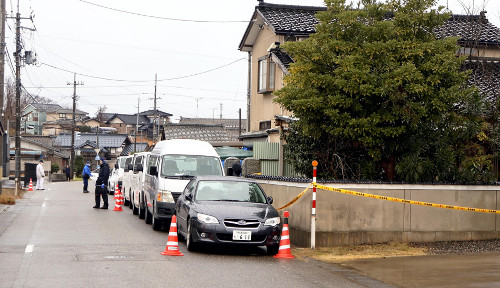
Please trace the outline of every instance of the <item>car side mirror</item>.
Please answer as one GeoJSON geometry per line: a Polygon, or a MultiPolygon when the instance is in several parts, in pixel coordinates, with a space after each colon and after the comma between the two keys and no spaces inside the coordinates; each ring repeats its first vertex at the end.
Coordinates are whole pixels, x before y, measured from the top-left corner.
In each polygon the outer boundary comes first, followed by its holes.
{"type": "Polygon", "coordinates": [[[115,163],[114,167],[116,168],[114,169],[118,169],[119,168],[118,163],[115,163]]]}
{"type": "Polygon", "coordinates": [[[193,197],[192,194],[189,193],[185,195],[185,199],[189,201],[192,201],[193,197]]]}
{"type": "Polygon", "coordinates": [[[273,203],[273,198],[270,196],[268,196],[267,199],[268,203],[271,204],[273,203]]]}
{"type": "Polygon", "coordinates": [[[154,176],[158,176],[157,166],[151,166],[149,170],[149,174],[154,176]]]}

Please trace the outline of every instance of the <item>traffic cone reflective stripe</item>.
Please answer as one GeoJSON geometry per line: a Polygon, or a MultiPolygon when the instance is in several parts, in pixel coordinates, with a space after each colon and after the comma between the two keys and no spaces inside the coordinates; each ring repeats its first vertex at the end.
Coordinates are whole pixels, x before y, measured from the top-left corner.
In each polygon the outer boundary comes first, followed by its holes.
{"type": "Polygon", "coordinates": [[[281,236],[280,239],[280,244],[278,254],[275,255],[274,258],[282,258],[291,259],[295,258],[291,253],[291,249],[289,235],[288,222],[289,212],[285,210],[284,217],[284,223],[281,236]]]}
{"type": "Polygon", "coordinates": [[[123,211],[123,210],[120,204],[120,198],[121,193],[119,189],[118,190],[118,185],[116,185],[114,196],[115,202],[115,209],[114,207],[113,211],[123,211]]]}
{"type": "Polygon", "coordinates": [[[30,178],[29,187],[28,191],[33,191],[33,187],[32,178],[30,178]]]}
{"type": "Polygon", "coordinates": [[[183,256],[183,255],[179,250],[178,243],[178,239],[176,221],[176,217],[175,214],[172,218],[168,237],[167,241],[167,245],[165,249],[165,251],[161,252],[162,255],[175,256],[183,256]]]}

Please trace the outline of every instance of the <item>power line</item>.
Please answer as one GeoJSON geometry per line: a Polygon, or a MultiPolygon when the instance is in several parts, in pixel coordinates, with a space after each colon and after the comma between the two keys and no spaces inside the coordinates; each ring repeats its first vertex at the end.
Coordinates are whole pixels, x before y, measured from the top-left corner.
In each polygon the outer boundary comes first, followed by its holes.
{"type": "MultiPolygon", "coordinates": [[[[95,76],[81,73],[79,73],[62,68],[55,66],[46,63],[40,62],[40,64],[59,70],[70,73],[75,74],[86,77],[97,79],[105,80],[109,81],[124,82],[147,83],[152,82],[152,80],[134,80],[116,79],[104,77],[95,76]]],[[[187,75],[169,78],[163,79],[159,79],[156,81],[168,81],[182,79],[197,76],[218,70],[231,65],[247,58],[240,58],[236,60],[224,65],[215,68],[200,72],[187,75]]]]}
{"type": "Polygon", "coordinates": [[[81,2],[91,5],[110,10],[123,13],[128,14],[144,17],[152,18],[156,19],[174,21],[186,22],[203,23],[248,23],[249,21],[237,21],[215,20],[198,20],[186,19],[172,18],[157,16],[150,15],[134,12],[113,8],[90,2],[83,0],[78,0],[81,2]]]}

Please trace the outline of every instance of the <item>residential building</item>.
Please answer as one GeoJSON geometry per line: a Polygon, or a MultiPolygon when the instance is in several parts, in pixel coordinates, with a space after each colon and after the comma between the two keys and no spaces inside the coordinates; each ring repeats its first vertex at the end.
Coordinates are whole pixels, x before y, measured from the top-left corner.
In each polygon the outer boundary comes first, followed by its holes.
{"type": "MultiPolygon", "coordinates": [[[[293,60],[284,50],[280,48],[280,44],[290,41],[300,41],[305,39],[315,32],[315,26],[318,22],[314,15],[318,12],[326,10],[326,7],[318,7],[272,4],[259,0],[248,26],[239,45],[239,50],[248,53],[251,76],[249,80],[250,88],[247,111],[248,129],[240,138],[245,142],[245,146],[251,147],[253,142],[279,142],[279,131],[282,126],[288,122],[281,119],[291,119],[292,113],[283,109],[279,104],[273,102],[274,97],[273,92],[283,87],[283,77],[289,73],[288,69],[293,60]]],[[[500,88],[499,78],[500,74],[500,30],[488,21],[483,11],[480,15],[454,15],[441,27],[435,31],[438,38],[456,36],[460,37],[458,44],[462,47],[460,53],[469,56],[464,68],[473,69],[470,80],[470,84],[476,84],[485,97],[492,100],[497,99],[500,88]]]]}
{"type": "MultiPolygon", "coordinates": [[[[21,127],[21,132],[33,135],[55,135],[67,130],[67,125],[72,122],[73,116],[73,110],[71,109],[64,108],[57,104],[52,104],[30,103],[22,110],[21,127]],[[48,131],[43,134],[44,124],[47,127],[48,131]]],[[[75,110],[75,119],[78,121],[86,117],[88,113],[80,110],[75,110]]]]}

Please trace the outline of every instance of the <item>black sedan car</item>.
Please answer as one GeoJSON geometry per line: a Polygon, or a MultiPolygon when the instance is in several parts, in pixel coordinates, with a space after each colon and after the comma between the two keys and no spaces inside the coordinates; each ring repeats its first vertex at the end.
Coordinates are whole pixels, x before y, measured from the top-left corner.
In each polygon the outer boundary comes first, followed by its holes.
{"type": "Polygon", "coordinates": [[[177,200],[176,205],[176,212],[178,232],[179,236],[186,239],[187,249],[191,251],[203,244],[211,243],[224,244],[234,244],[260,246],[266,246],[268,254],[274,255],[279,251],[280,228],[280,218],[278,213],[272,205],[272,197],[267,197],[261,187],[253,180],[238,177],[210,176],[198,176],[191,180],[177,200]]]}

